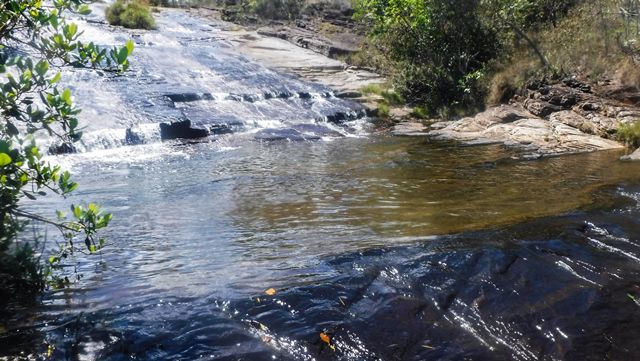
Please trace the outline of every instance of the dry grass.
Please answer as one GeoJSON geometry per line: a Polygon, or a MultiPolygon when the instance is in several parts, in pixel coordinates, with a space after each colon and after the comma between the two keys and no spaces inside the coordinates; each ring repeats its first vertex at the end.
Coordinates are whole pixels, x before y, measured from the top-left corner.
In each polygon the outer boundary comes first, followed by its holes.
{"type": "Polygon", "coordinates": [[[619,14],[618,0],[589,0],[571,10],[555,27],[551,25],[529,35],[538,45],[550,64],[549,68],[544,68],[536,55],[523,40],[515,44],[515,50],[510,58],[499,60],[494,67],[494,72],[487,84],[488,90],[487,105],[493,105],[508,101],[517,90],[522,88],[526,80],[534,76],[541,76],[550,74],[571,75],[579,75],[593,81],[604,79],[620,80],[625,85],[640,86],[640,67],[637,61],[633,59],[635,50],[630,46],[635,44],[638,36],[636,32],[629,31],[629,26],[619,14]]]}

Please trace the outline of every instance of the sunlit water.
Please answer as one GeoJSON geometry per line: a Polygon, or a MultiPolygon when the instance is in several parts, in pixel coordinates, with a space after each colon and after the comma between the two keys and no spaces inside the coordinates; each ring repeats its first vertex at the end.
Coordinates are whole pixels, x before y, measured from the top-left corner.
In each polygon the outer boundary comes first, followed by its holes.
{"type": "MultiPolygon", "coordinates": [[[[94,141],[87,141],[81,153],[50,158],[73,172],[81,187],[71,198],[24,203],[32,210],[54,217],[52,209],[66,209],[70,203],[99,202],[115,216],[107,232],[108,245],[97,257],[79,257],[82,279],[67,290],[50,292],[41,306],[15,315],[0,337],[0,355],[15,357],[22,351],[40,360],[51,350],[53,359],[106,360],[181,360],[206,359],[235,360],[332,360],[633,359],[638,358],[640,243],[640,164],[618,162],[619,152],[604,152],[531,161],[512,160],[513,153],[497,146],[475,147],[366,134],[366,119],[353,119],[347,124],[327,124],[324,117],[336,112],[359,112],[359,106],[324,95],[328,90],[270,71],[234,53],[232,47],[199,35],[203,28],[215,33],[217,28],[173,10],[159,17],[166,31],[144,35],[134,77],[102,80],[117,101],[107,101],[101,91],[78,102],[109,119],[90,125],[94,141]],[[242,119],[243,130],[199,143],[161,142],[153,136],[157,122],[181,119],[184,107],[242,119]],[[187,84],[196,93],[265,94],[265,87],[285,86],[293,94],[309,92],[318,96],[244,101],[216,97],[186,104],[170,104],[164,96],[187,84]],[[253,136],[263,128],[289,128],[297,124],[317,124],[340,133],[315,141],[258,141],[253,136]],[[200,45],[220,48],[221,63],[178,40],[192,32],[200,45]],[[143,145],[124,146],[124,128],[147,129],[143,145]],[[189,66],[176,68],[160,47],[173,47],[172,58],[189,66]],[[322,331],[331,335],[334,351],[319,338],[322,331]],[[184,80],[185,73],[195,69],[192,78],[184,80]],[[159,87],[146,81],[159,78],[159,87]],[[271,287],[276,295],[264,294],[271,287]]],[[[127,35],[93,29],[105,41],[127,35]]],[[[58,236],[52,229],[47,233],[50,243],[58,236]]],[[[74,79],[76,89],[87,85],[74,79]]]]}

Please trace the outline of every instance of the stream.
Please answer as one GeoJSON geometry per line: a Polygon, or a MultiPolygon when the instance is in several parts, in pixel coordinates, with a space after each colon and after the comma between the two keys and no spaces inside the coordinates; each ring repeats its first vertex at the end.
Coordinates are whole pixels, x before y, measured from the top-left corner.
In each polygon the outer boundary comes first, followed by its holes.
{"type": "Polygon", "coordinates": [[[235,48],[230,24],[201,18],[182,10],[164,10],[156,14],[159,31],[141,32],[112,28],[102,23],[101,3],[90,17],[79,21],[86,37],[105,45],[137,41],[130,72],[121,78],[90,71],[69,71],[64,77],[82,109],[81,123],[88,125],[78,153],[50,157],[72,173],[81,187],[68,199],[49,197],[24,206],[53,219],[53,209],[67,209],[70,203],[98,202],[115,216],[105,234],[108,246],[94,257],[79,257],[78,272],[84,276],[67,289],[48,292],[42,304],[17,313],[0,334],[0,359],[113,360],[633,360],[640,356],[640,164],[619,162],[620,152],[601,152],[528,161],[515,160],[514,151],[496,145],[466,147],[459,144],[376,134],[361,105],[335,97],[330,88],[266,67],[235,48]],[[159,123],[188,120],[215,133],[203,142],[160,141],[159,123]],[[329,334],[333,348],[319,338],[321,332],[329,334]]]}

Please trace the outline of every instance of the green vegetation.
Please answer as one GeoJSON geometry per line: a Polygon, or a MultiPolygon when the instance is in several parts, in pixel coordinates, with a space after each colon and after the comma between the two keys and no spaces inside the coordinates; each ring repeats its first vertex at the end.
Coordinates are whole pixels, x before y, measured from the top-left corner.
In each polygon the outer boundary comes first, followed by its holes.
{"type": "Polygon", "coordinates": [[[253,0],[248,2],[248,7],[250,11],[266,19],[285,20],[289,20],[298,18],[302,10],[304,3],[298,0],[253,0]]]}
{"type": "Polygon", "coordinates": [[[139,0],[117,0],[113,4],[106,9],[105,13],[107,21],[112,25],[119,25],[127,28],[136,29],[156,29],[155,21],[150,11],[149,5],[139,0]]]}
{"type": "Polygon", "coordinates": [[[623,124],[620,126],[616,134],[617,139],[623,142],[629,146],[633,148],[640,148],[640,121],[636,121],[631,123],[623,124]]]}
{"type": "Polygon", "coordinates": [[[368,30],[369,38],[362,53],[350,58],[359,65],[372,66],[393,78],[393,86],[408,102],[421,107],[428,114],[452,115],[476,111],[488,104],[495,104],[507,101],[532,78],[557,78],[578,74],[594,79],[602,77],[614,77],[640,84],[640,73],[636,64],[630,60],[638,57],[640,33],[638,9],[640,5],[637,0],[447,0],[421,1],[417,0],[354,0],[357,18],[368,30]]]}
{"type": "Polygon", "coordinates": [[[57,212],[57,219],[26,211],[25,205],[49,194],[68,195],[79,186],[73,182],[69,173],[45,161],[36,141],[38,135],[48,134],[52,138],[71,145],[83,136],[77,117],[80,110],[74,105],[71,90],[59,87],[60,73],[55,70],[61,67],[98,68],[116,74],[128,69],[128,57],[133,49],[133,43],[129,41],[125,47],[107,49],[79,40],[80,33],[76,24],[66,22],[64,12],[73,11],[86,15],[90,9],[80,0],[58,0],[46,7],[40,1],[14,0],[0,3],[0,121],[0,290],[0,309],[17,298],[31,297],[41,291],[48,283],[59,287],[69,282],[69,276],[59,271],[70,264],[78,253],[95,253],[103,246],[104,240],[98,238],[98,230],[108,225],[112,215],[101,212],[98,206],[91,204],[87,207],[72,205],[71,220],[61,212],[57,212]],[[29,223],[55,226],[61,234],[54,238],[55,248],[47,247],[47,240],[39,240],[36,232],[23,232],[29,223]],[[42,256],[50,251],[52,256],[42,256]]]}

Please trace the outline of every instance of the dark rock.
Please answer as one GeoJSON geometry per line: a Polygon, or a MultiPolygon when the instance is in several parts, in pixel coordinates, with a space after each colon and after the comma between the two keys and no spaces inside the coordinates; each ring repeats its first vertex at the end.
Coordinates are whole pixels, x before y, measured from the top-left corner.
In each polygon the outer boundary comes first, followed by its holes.
{"type": "Polygon", "coordinates": [[[569,87],[581,90],[582,92],[589,93],[591,92],[591,86],[587,84],[578,80],[575,78],[568,78],[563,80],[563,84],[564,84],[569,87]]]}
{"type": "Polygon", "coordinates": [[[587,103],[582,104],[581,108],[585,111],[597,111],[601,109],[601,107],[599,104],[590,102],[585,102],[587,103]]]}
{"type": "Polygon", "coordinates": [[[334,94],[339,98],[358,98],[362,97],[362,93],[355,91],[345,91],[334,94]]]}
{"type": "Polygon", "coordinates": [[[563,110],[563,107],[556,105],[551,104],[547,102],[541,101],[531,100],[527,100],[524,104],[525,108],[530,112],[535,115],[539,117],[545,117],[555,112],[563,110]]]}
{"type": "Polygon", "coordinates": [[[261,98],[261,96],[256,94],[244,94],[242,97],[244,101],[248,102],[253,103],[260,100],[261,98]]]}
{"type": "Polygon", "coordinates": [[[194,108],[186,108],[182,110],[182,115],[192,123],[190,124],[196,124],[200,127],[208,129],[211,134],[216,134],[216,135],[233,133],[244,129],[244,123],[239,119],[231,115],[225,114],[212,114],[212,112],[204,109],[194,108]]]}
{"type": "Polygon", "coordinates": [[[276,94],[277,98],[283,99],[287,99],[293,97],[293,93],[292,93],[288,91],[281,91],[276,94]]]}
{"type": "Polygon", "coordinates": [[[77,153],[77,149],[76,148],[73,144],[66,142],[63,143],[50,146],[49,150],[49,154],[55,155],[66,154],[70,154],[77,153]]]}
{"type": "Polygon", "coordinates": [[[191,121],[187,119],[187,120],[176,122],[170,123],[160,123],[160,129],[161,139],[165,140],[176,139],[195,139],[207,137],[209,133],[206,129],[194,128],[191,127],[191,121]]]}
{"type": "Polygon", "coordinates": [[[548,101],[550,104],[560,106],[566,109],[570,108],[577,103],[579,99],[578,99],[577,95],[571,93],[567,93],[555,92],[554,94],[550,94],[548,101]]]}
{"type": "Polygon", "coordinates": [[[311,99],[312,97],[312,95],[308,92],[299,92],[298,94],[301,99],[311,99]]]}
{"type": "Polygon", "coordinates": [[[165,96],[175,103],[180,102],[192,102],[202,100],[213,100],[214,98],[212,94],[208,93],[203,93],[203,94],[187,92],[188,93],[183,93],[165,94],[165,96]]]}

